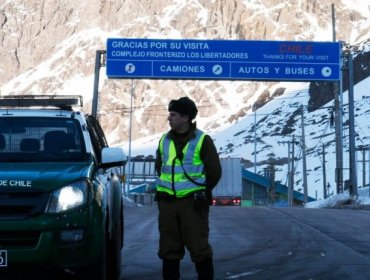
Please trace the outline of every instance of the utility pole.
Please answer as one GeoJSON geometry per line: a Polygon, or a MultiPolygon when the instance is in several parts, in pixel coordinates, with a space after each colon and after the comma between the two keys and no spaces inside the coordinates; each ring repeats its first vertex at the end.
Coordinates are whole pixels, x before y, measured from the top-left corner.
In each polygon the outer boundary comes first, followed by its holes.
{"type": "Polygon", "coordinates": [[[302,154],[303,166],[303,170],[302,174],[303,180],[304,200],[304,204],[308,202],[308,193],[307,174],[306,153],[305,136],[304,117],[304,108],[302,104],[301,106],[301,121],[302,133],[302,137],[301,142],[302,140],[302,154]]]}
{"type": "Polygon", "coordinates": [[[127,179],[126,188],[126,192],[127,196],[129,194],[131,179],[131,152],[132,132],[132,121],[133,105],[133,101],[135,90],[135,85],[133,80],[131,80],[130,99],[130,112],[129,131],[129,153],[127,163],[128,168],[127,179]]]}
{"type": "Polygon", "coordinates": [[[291,158],[292,158],[291,178],[291,207],[293,206],[294,196],[294,182],[295,164],[295,137],[293,134],[292,145],[292,154],[291,158]]]}
{"type": "Polygon", "coordinates": [[[95,117],[97,117],[98,105],[98,98],[99,86],[100,72],[100,68],[106,66],[106,59],[105,54],[106,56],[106,51],[104,50],[97,50],[96,53],[95,67],[94,76],[93,98],[92,103],[92,110],[91,115],[95,117]]]}
{"type": "Polygon", "coordinates": [[[254,173],[257,174],[257,155],[256,157],[257,153],[257,144],[256,129],[257,131],[256,124],[257,124],[256,119],[256,113],[257,111],[256,104],[255,102],[253,106],[254,108],[254,173]]]}
{"type": "Polygon", "coordinates": [[[322,147],[323,163],[323,190],[324,198],[325,200],[328,196],[327,192],[326,177],[326,165],[325,152],[325,148],[324,143],[322,147]]]}
{"type": "Polygon", "coordinates": [[[275,201],[275,195],[276,191],[275,184],[275,164],[273,159],[271,159],[270,162],[270,185],[271,189],[270,193],[271,197],[270,197],[273,204],[275,201]]]}
{"type": "Polygon", "coordinates": [[[365,187],[366,183],[366,158],[365,160],[366,154],[366,150],[364,149],[362,150],[362,154],[363,162],[362,160],[363,174],[363,182],[362,186],[365,187]]]}
{"type": "MultiPolygon", "coordinates": [[[[343,193],[343,130],[342,107],[343,102],[342,95],[343,88],[342,83],[342,74],[340,71],[340,76],[339,87],[337,83],[333,83],[334,87],[333,91],[334,95],[335,124],[335,130],[336,152],[336,166],[335,171],[336,193],[343,193]]],[[[332,17],[332,28],[333,42],[337,41],[336,40],[335,15],[335,6],[333,3],[331,7],[332,17]]]]}
{"type": "Polygon", "coordinates": [[[288,184],[287,188],[287,192],[288,198],[287,196],[288,207],[292,207],[293,205],[294,184],[294,147],[295,143],[294,134],[292,140],[279,142],[279,143],[288,144],[288,165],[287,184],[288,184]]]}
{"type": "Polygon", "coordinates": [[[291,199],[292,194],[292,190],[293,186],[292,185],[291,174],[293,173],[292,168],[291,150],[291,142],[288,142],[288,207],[289,207],[293,206],[291,205],[292,197],[291,199]]]}
{"type": "Polygon", "coordinates": [[[342,81],[342,72],[339,84],[339,92],[338,89],[338,84],[334,82],[334,117],[335,127],[336,157],[335,179],[336,185],[336,193],[343,193],[343,123],[342,106],[343,102],[342,95],[343,88],[342,81]]]}
{"type": "Polygon", "coordinates": [[[348,91],[349,116],[349,149],[350,155],[349,153],[350,167],[350,190],[351,196],[357,197],[358,193],[357,188],[357,171],[356,164],[355,141],[355,133],[354,110],[354,98],[353,73],[354,75],[353,68],[353,59],[351,50],[348,55],[348,76],[349,80],[348,91]]]}
{"type": "Polygon", "coordinates": [[[332,17],[332,28],[333,38],[333,42],[337,41],[336,40],[336,30],[335,25],[336,27],[335,22],[335,5],[333,2],[331,7],[332,17]]]}

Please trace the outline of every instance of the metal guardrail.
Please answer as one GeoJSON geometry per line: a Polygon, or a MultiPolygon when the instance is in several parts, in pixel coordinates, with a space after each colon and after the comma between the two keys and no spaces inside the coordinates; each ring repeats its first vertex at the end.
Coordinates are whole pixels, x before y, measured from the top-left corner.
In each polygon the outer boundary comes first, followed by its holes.
{"type": "Polygon", "coordinates": [[[140,193],[134,194],[136,193],[132,193],[131,195],[130,193],[124,203],[124,206],[127,207],[149,206],[157,205],[156,204],[156,202],[154,200],[154,194],[140,193]]]}

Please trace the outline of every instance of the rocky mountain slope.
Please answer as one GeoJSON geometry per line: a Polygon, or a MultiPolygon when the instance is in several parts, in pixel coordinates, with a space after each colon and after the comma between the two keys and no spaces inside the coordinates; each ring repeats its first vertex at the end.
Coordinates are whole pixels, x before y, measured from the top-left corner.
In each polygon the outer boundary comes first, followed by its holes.
{"type": "MultiPolygon", "coordinates": [[[[62,0],[58,1],[44,0],[4,0],[0,5],[0,46],[3,54],[0,59],[0,76],[1,94],[47,93],[58,94],[76,93],[84,95],[87,102],[86,111],[90,109],[88,100],[91,99],[95,54],[96,49],[105,49],[105,42],[108,37],[164,38],[248,39],[253,40],[332,40],[332,5],[322,1],[232,0],[199,1],[195,0],[181,1],[120,1],[92,0],[88,1],[62,0]]],[[[231,123],[246,113],[261,94],[275,95],[268,89],[276,83],[258,82],[237,82],[157,81],[141,80],[134,83],[134,110],[133,127],[142,127],[133,131],[133,139],[159,133],[166,127],[166,105],[168,101],[182,95],[188,95],[197,101],[200,107],[200,117],[209,117],[216,114],[220,107],[228,111],[229,115],[223,117],[221,121],[231,123]]],[[[119,127],[121,133],[116,141],[127,140],[128,115],[132,85],[128,80],[108,80],[103,77],[101,83],[101,99],[99,113],[106,128],[111,131],[119,127]]],[[[369,38],[368,6],[362,1],[334,1],[336,14],[336,38],[353,45],[369,38]]],[[[206,130],[218,125],[212,120],[204,125],[206,130]]]]}

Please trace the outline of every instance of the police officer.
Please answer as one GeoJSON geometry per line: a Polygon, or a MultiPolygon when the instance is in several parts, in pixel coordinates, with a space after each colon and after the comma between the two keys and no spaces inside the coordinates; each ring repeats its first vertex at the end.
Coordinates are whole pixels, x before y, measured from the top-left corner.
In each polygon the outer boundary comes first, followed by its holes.
{"type": "Polygon", "coordinates": [[[212,197],[211,191],[215,187],[221,176],[221,167],[219,157],[213,141],[210,137],[196,127],[194,120],[198,111],[194,102],[186,96],[169,103],[168,109],[169,113],[168,119],[171,130],[164,134],[160,140],[157,151],[156,160],[156,170],[158,175],[156,196],[158,201],[159,213],[158,223],[160,236],[158,256],[162,259],[162,272],[164,280],[180,279],[180,260],[184,257],[185,247],[190,251],[190,256],[195,265],[199,280],[213,279],[214,273],[212,254],[212,249],[208,241],[209,231],[208,221],[209,207],[212,197]]]}

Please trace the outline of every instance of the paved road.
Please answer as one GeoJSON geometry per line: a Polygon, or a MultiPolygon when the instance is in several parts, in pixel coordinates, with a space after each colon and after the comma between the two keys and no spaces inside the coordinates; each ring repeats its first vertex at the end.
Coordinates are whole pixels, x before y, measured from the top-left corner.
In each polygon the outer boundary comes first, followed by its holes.
{"type": "MultiPolygon", "coordinates": [[[[211,207],[210,216],[210,241],[214,249],[215,280],[243,279],[254,280],[348,280],[370,280],[370,211],[343,209],[266,208],[260,207],[249,208],[237,207],[211,207]]],[[[157,256],[158,240],[157,216],[158,211],[156,206],[148,207],[125,208],[125,244],[122,254],[122,272],[120,280],[161,280],[161,262],[157,256]]],[[[197,279],[193,265],[186,254],[181,267],[181,280],[193,280],[197,279]]],[[[80,278],[55,275],[42,279],[77,280],[80,278]]],[[[22,280],[30,280],[30,277],[22,277],[22,280]]],[[[11,277],[5,280],[15,280],[11,277]]],[[[32,279],[41,280],[37,277],[32,279]]]]}
{"type": "MultiPolygon", "coordinates": [[[[211,207],[210,218],[210,241],[214,249],[215,279],[258,279],[262,280],[275,279],[294,280],[298,279],[317,280],[345,279],[366,280],[370,279],[370,211],[353,210],[287,208],[268,208],[256,207],[252,208],[234,207],[211,207]]],[[[147,207],[125,208],[125,245],[123,250],[122,269],[120,280],[149,280],[161,279],[161,263],[156,254],[158,245],[157,207],[147,207]]],[[[195,280],[196,275],[188,254],[182,262],[181,271],[182,280],[195,280]]]]}

